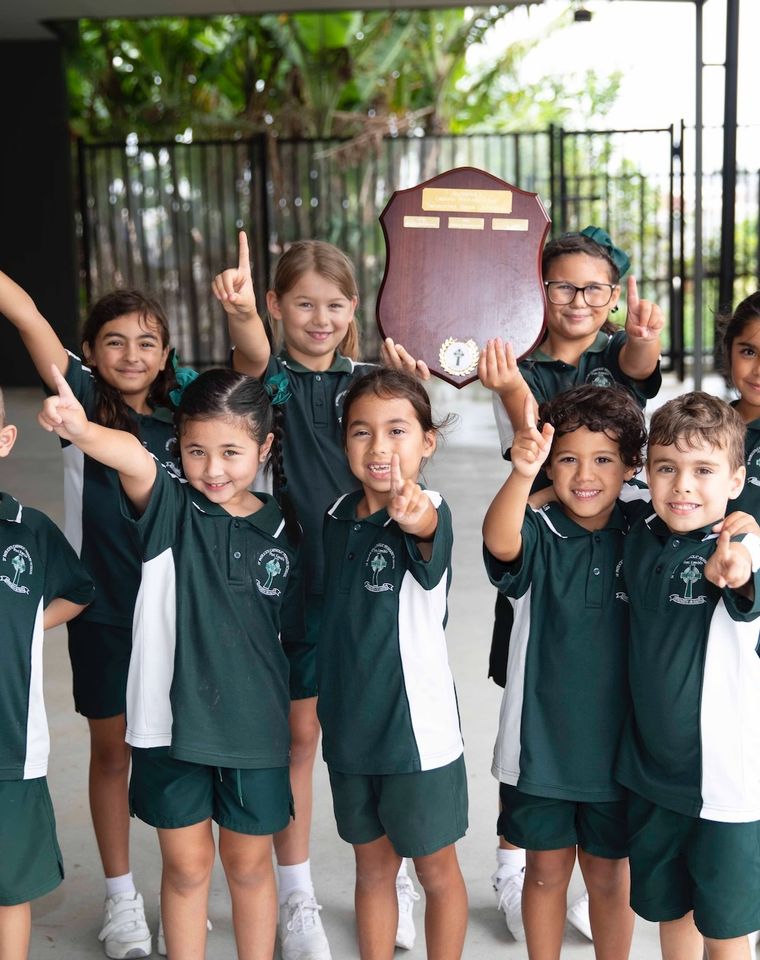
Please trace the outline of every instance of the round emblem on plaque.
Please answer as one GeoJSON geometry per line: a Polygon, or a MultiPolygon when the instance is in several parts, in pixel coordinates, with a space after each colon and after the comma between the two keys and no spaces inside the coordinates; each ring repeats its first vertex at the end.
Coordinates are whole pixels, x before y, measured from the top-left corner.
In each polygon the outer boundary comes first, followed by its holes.
{"type": "Polygon", "coordinates": [[[442,343],[439,353],[439,358],[442,369],[453,376],[466,376],[476,369],[480,353],[478,345],[474,339],[463,340],[449,337],[442,343]]]}

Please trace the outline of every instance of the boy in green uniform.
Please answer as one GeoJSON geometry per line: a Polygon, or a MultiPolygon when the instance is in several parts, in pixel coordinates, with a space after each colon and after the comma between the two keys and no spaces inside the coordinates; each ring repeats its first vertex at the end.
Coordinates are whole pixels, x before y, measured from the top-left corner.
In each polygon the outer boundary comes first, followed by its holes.
{"type": "MultiPolygon", "coordinates": [[[[0,607],[2,623],[0,654],[0,856],[0,956],[5,960],[22,960],[27,957],[31,927],[30,901],[53,890],[62,881],[63,869],[46,777],[49,740],[42,688],[42,631],[64,623],[78,615],[93,598],[93,586],[74,552],[56,526],[40,512],[24,507],[7,493],[0,493],[0,607]]],[[[16,427],[5,422],[4,400],[0,391],[0,459],[9,455],[16,439],[16,427]]]]}
{"type": "Polygon", "coordinates": [[[701,960],[704,945],[711,960],[749,958],[747,934],[760,927],[760,720],[758,639],[760,543],[755,522],[749,515],[736,513],[723,520],[728,502],[740,493],[744,480],[744,425],[738,412],[708,393],[689,393],[664,405],[652,417],[647,466],[653,509],[632,526],[624,548],[625,581],[631,609],[630,680],[632,711],[620,746],[617,779],[631,791],[629,812],[632,906],[640,916],[659,923],[664,960],[701,960]]]}
{"type": "Polygon", "coordinates": [[[542,960],[559,958],[567,907],[567,889],[577,855],[589,894],[591,927],[597,956],[625,958],[630,946],[634,918],[629,905],[625,793],[614,780],[615,755],[627,711],[626,648],[628,609],[619,574],[627,521],[619,499],[622,486],[642,463],[641,451],[646,438],[643,416],[633,397],[623,389],[581,385],[541,405],[542,431],[537,430],[532,397],[525,398],[525,426],[516,433],[512,451],[513,471],[494,500],[484,520],[485,562],[491,580],[514,606],[514,617],[507,676],[492,771],[499,780],[502,805],[498,834],[527,851],[522,913],[530,957],[542,960]],[[535,512],[527,502],[536,476],[545,463],[556,499],[535,512]]]}

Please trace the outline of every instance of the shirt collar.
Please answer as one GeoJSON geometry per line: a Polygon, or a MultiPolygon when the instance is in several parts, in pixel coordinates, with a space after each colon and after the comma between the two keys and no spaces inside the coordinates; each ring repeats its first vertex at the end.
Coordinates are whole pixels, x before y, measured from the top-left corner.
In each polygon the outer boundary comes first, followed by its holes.
{"type": "MultiPolygon", "coordinates": [[[[760,432],[760,418],[755,419],[746,423],[746,428],[748,431],[751,430],[755,432],[760,432]]],[[[731,401],[730,406],[736,408],[740,400],[736,399],[736,400],[731,401]]]]}
{"type": "MultiPolygon", "coordinates": [[[[609,334],[599,331],[593,343],[583,352],[586,353],[598,353],[603,351],[608,345],[610,338],[609,334]]],[[[539,346],[531,353],[527,359],[541,363],[551,363],[562,362],[544,352],[539,346]]]]}
{"type": "Polygon", "coordinates": [[[9,522],[21,523],[22,517],[23,507],[17,500],[7,493],[0,493],[0,519],[9,522]]]}
{"type": "Polygon", "coordinates": [[[645,523],[652,532],[662,540],[665,541],[672,537],[681,540],[689,540],[695,542],[702,542],[713,539],[716,539],[718,535],[712,531],[712,523],[692,531],[676,532],[671,532],[665,523],[656,513],[653,513],[645,519],[645,523]]]}
{"type": "Polygon", "coordinates": [[[354,366],[353,361],[336,351],[330,367],[323,371],[315,371],[303,365],[291,357],[284,347],[277,356],[286,368],[298,373],[352,373],[354,366]]]}
{"type": "MultiPolygon", "coordinates": [[[[600,531],[590,531],[580,525],[567,516],[562,505],[558,502],[552,501],[536,511],[551,530],[561,538],[570,538],[587,536],[600,531]]],[[[628,527],[624,514],[618,502],[616,502],[612,512],[603,530],[615,529],[626,532],[628,527]]]]}
{"type": "Polygon", "coordinates": [[[356,508],[364,495],[363,489],[343,496],[330,510],[330,514],[336,519],[369,523],[379,527],[384,527],[390,524],[391,520],[385,507],[380,510],[366,517],[358,518],[356,514],[356,508]]]}
{"type": "Polygon", "coordinates": [[[209,500],[199,491],[193,489],[190,497],[194,507],[202,514],[210,516],[222,516],[230,520],[243,521],[272,538],[277,538],[284,527],[284,520],[278,504],[272,495],[256,491],[255,496],[263,501],[263,506],[255,513],[245,516],[236,516],[229,513],[220,505],[209,500]]]}

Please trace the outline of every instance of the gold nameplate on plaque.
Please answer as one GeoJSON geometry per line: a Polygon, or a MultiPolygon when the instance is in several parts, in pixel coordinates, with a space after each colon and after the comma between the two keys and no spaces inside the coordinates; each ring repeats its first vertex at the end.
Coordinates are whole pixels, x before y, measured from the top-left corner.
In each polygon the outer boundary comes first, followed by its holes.
{"type": "Polygon", "coordinates": [[[448,217],[448,228],[450,229],[484,230],[485,226],[484,218],[474,217],[448,217]]]}
{"type": "Polygon", "coordinates": [[[471,338],[465,341],[460,339],[449,337],[441,345],[439,352],[439,359],[442,369],[453,376],[464,377],[476,370],[479,358],[479,347],[475,340],[471,338]]]}
{"type": "Polygon", "coordinates": [[[403,226],[406,228],[431,229],[438,229],[440,226],[440,218],[431,216],[412,216],[406,215],[403,220],[403,226]]]}
{"type": "Polygon", "coordinates": [[[512,191],[508,190],[436,188],[423,188],[422,193],[422,210],[429,211],[471,213],[511,214],[512,210],[512,191]]]}
{"type": "Polygon", "coordinates": [[[529,223],[528,219],[521,219],[517,218],[513,219],[499,218],[494,217],[492,221],[492,230],[497,231],[510,231],[527,232],[529,229],[529,223]]]}

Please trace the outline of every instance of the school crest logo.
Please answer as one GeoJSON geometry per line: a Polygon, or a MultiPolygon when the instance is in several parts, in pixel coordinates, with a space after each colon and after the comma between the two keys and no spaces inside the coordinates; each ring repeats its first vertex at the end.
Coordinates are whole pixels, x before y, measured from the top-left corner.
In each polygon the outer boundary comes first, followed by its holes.
{"type": "Polygon", "coordinates": [[[629,597],[623,588],[624,583],[622,578],[623,560],[621,559],[617,564],[615,568],[615,583],[616,589],[615,598],[629,604],[629,597]]]}
{"type": "Polygon", "coordinates": [[[760,478],[756,475],[760,470],[760,447],[755,447],[750,453],[747,458],[746,464],[747,474],[746,483],[751,485],[760,486],[760,478]]]}
{"type": "Polygon", "coordinates": [[[682,562],[680,567],[673,575],[671,579],[680,588],[678,592],[672,593],[669,597],[669,601],[681,605],[697,605],[707,603],[707,595],[694,591],[699,589],[700,581],[704,580],[703,568],[705,564],[705,558],[696,555],[692,555],[682,562]]]}
{"type": "Polygon", "coordinates": [[[267,596],[278,597],[282,595],[282,588],[277,586],[278,582],[283,585],[289,573],[290,563],[287,553],[277,548],[269,548],[261,553],[257,559],[258,575],[255,580],[259,592],[267,596]]]}
{"type": "Polygon", "coordinates": [[[30,594],[29,587],[21,582],[23,577],[33,574],[33,565],[31,557],[26,548],[21,545],[15,544],[7,547],[2,556],[3,564],[8,564],[8,567],[3,566],[3,572],[0,576],[0,581],[16,593],[23,594],[30,594]]]}
{"type": "Polygon", "coordinates": [[[609,387],[614,386],[615,382],[612,374],[606,367],[599,367],[590,371],[586,378],[586,383],[594,386],[603,387],[609,387]]]}
{"type": "Polygon", "coordinates": [[[394,585],[383,578],[388,567],[392,571],[395,567],[396,558],[393,550],[387,545],[383,543],[377,543],[370,551],[364,564],[371,573],[370,579],[364,581],[364,587],[368,592],[377,593],[393,591],[394,585]]]}

